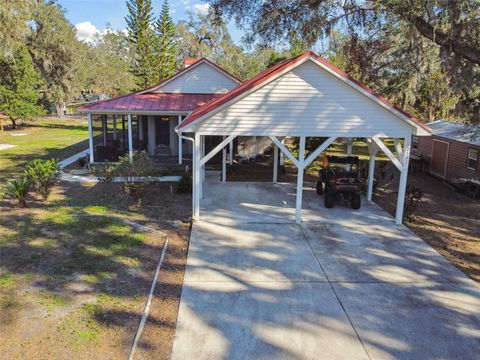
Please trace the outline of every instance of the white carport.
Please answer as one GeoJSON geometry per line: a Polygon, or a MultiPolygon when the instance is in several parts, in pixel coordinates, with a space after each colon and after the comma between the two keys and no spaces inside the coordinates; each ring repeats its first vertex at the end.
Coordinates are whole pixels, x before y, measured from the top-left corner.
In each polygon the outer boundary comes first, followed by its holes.
{"type": "Polygon", "coordinates": [[[365,138],[369,146],[370,156],[367,199],[371,202],[376,153],[382,150],[400,172],[400,179],[395,220],[399,225],[402,221],[407,180],[411,135],[430,135],[429,129],[416,119],[405,113],[365,86],[357,82],[325,60],[311,51],[297,57],[278,64],[268,69],[214,101],[194,111],[176,128],[179,133],[194,133],[193,192],[193,218],[199,220],[205,165],[214,155],[223,150],[222,180],[225,181],[225,148],[238,136],[268,136],[274,144],[274,167],[273,182],[277,179],[277,170],[278,148],[298,169],[296,196],[296,222],[301,223],[301,217],[304,169],[317,157],[337,138],[365,138]],[[206,155],[203,146],[205,136],[223,136],[223,141],[206,155]],[[308,137],[322,137],[327,139],[315,150],[306,155],[305,144],[308,137]],[[282,141],[286,137],[299,137],[298,157],[294,156],[285,146],[282,141]],[[393,138],[395,143],[395,152],[390,151],[383,141],[387,138],[393,138]]]}

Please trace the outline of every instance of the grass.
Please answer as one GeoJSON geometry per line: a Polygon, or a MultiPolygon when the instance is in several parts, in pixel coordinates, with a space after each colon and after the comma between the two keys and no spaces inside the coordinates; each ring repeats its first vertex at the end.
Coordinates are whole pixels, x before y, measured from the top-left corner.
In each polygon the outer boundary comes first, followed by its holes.
{"type": "Polygon", "coordinates": [[[0,143],[14,145],[16,147],[0,151],[0,185],[22,173],[27,162],[39,158],[55,158],[61,160],[81,151],[88,147],[88,129],[86,121],[72,120],[63,120],[62,119],[39,119],[27,124],[28,126],[22,127],[16,130],[5,131],[4,135],[0,135],[0,143]],[[12,134],[27,134],[24,136],[12,136],[12,134]]]}

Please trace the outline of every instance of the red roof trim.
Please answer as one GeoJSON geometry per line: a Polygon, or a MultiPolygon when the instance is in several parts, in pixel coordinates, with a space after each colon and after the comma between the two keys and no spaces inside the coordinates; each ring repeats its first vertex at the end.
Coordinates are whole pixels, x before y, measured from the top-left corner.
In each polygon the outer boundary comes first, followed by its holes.
{"type": "Polygon", "coordinates": [[[311,57],[320,62],[342,77],[352,82],[380,100],[388,106],[398,111],[420,126],[427,131],[431,132],[429,127],[397,106],[362,83],[354,79],[334,65],[328,61],[316,54],[312,50],[293,58],[286,60],[274,65],[255,76],[248,81],[231,90],[221,97],[199,108],[191,113],[179,126],[180,129],[191,123],[222,105],[237,97],[251,89],[265,82],[282,71],[307,58],[311,57]]]}
{"type": "Polygon", "coordinates": [[[88,112],[95,112],[99,113],[106,112],[117,112],[121,113],[136,112],[172,112],[187,113],[191,112],[224,94],[218,93],[160,93],[156,93],[130,94],[122,97],[89,105],[88,112]]]}

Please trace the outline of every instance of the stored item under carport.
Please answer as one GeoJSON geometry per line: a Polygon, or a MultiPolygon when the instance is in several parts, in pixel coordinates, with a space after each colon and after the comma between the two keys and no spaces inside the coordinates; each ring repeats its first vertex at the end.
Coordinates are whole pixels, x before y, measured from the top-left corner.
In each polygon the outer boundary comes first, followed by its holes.
{"type": "Polygon", "coordinates": [[[359,209],[361,206],[361,195],[362,183],[359,177],[359,158],[355,156],[338,156],[324,155],[323,163],[323,167],[320,173],[320,178],[317,184],[317,194],[324,194],[324,202],[326,208],[333,208],[335,200],[342,200],[350,203],[353,209],[359,209]]]}

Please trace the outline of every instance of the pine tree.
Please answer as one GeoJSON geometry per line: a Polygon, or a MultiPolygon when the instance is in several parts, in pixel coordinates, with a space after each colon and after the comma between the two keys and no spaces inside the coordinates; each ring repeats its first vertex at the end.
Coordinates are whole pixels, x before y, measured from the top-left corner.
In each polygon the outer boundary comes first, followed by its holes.
{"type": "Polygon", "coordinates": [[[136,78],[136,83],[138,88],[145,88],[155,84],[158,78],[155,73],[157,60],[155,55],[156,43],[156,39],[152,24],[153,20],[151,0],[128,0],[126,4],[129,13],[125,19],[127,24],[129,42],[131,46],[131,50],[133,54],[133,60],[131,68],[131,72],[136,78]]]}
{"type": "Polygon", "coordinates": [[[169,12],[169,0],[164,0],[161,13],[156,23],[156,30],[158,38],[157,73],[157,79],[160,81],[174,74],[176,69],[177,61],[176,62],[177,44],[175,38],[175,26],[169,12]]]}
{"type": "Polygon", "coordinates": [[[41,81],[41,77],[35,70],[32,60],[25,47],[21,47],[14,52],[13,56],[0,58],[0,111],[10,118],[14,127],[16,128],[17,120],[22,119],[27,119],[44,113],[44,109],[38,105],[40,100],[41,95],[38,90],[38,86],[41,81]]]}

